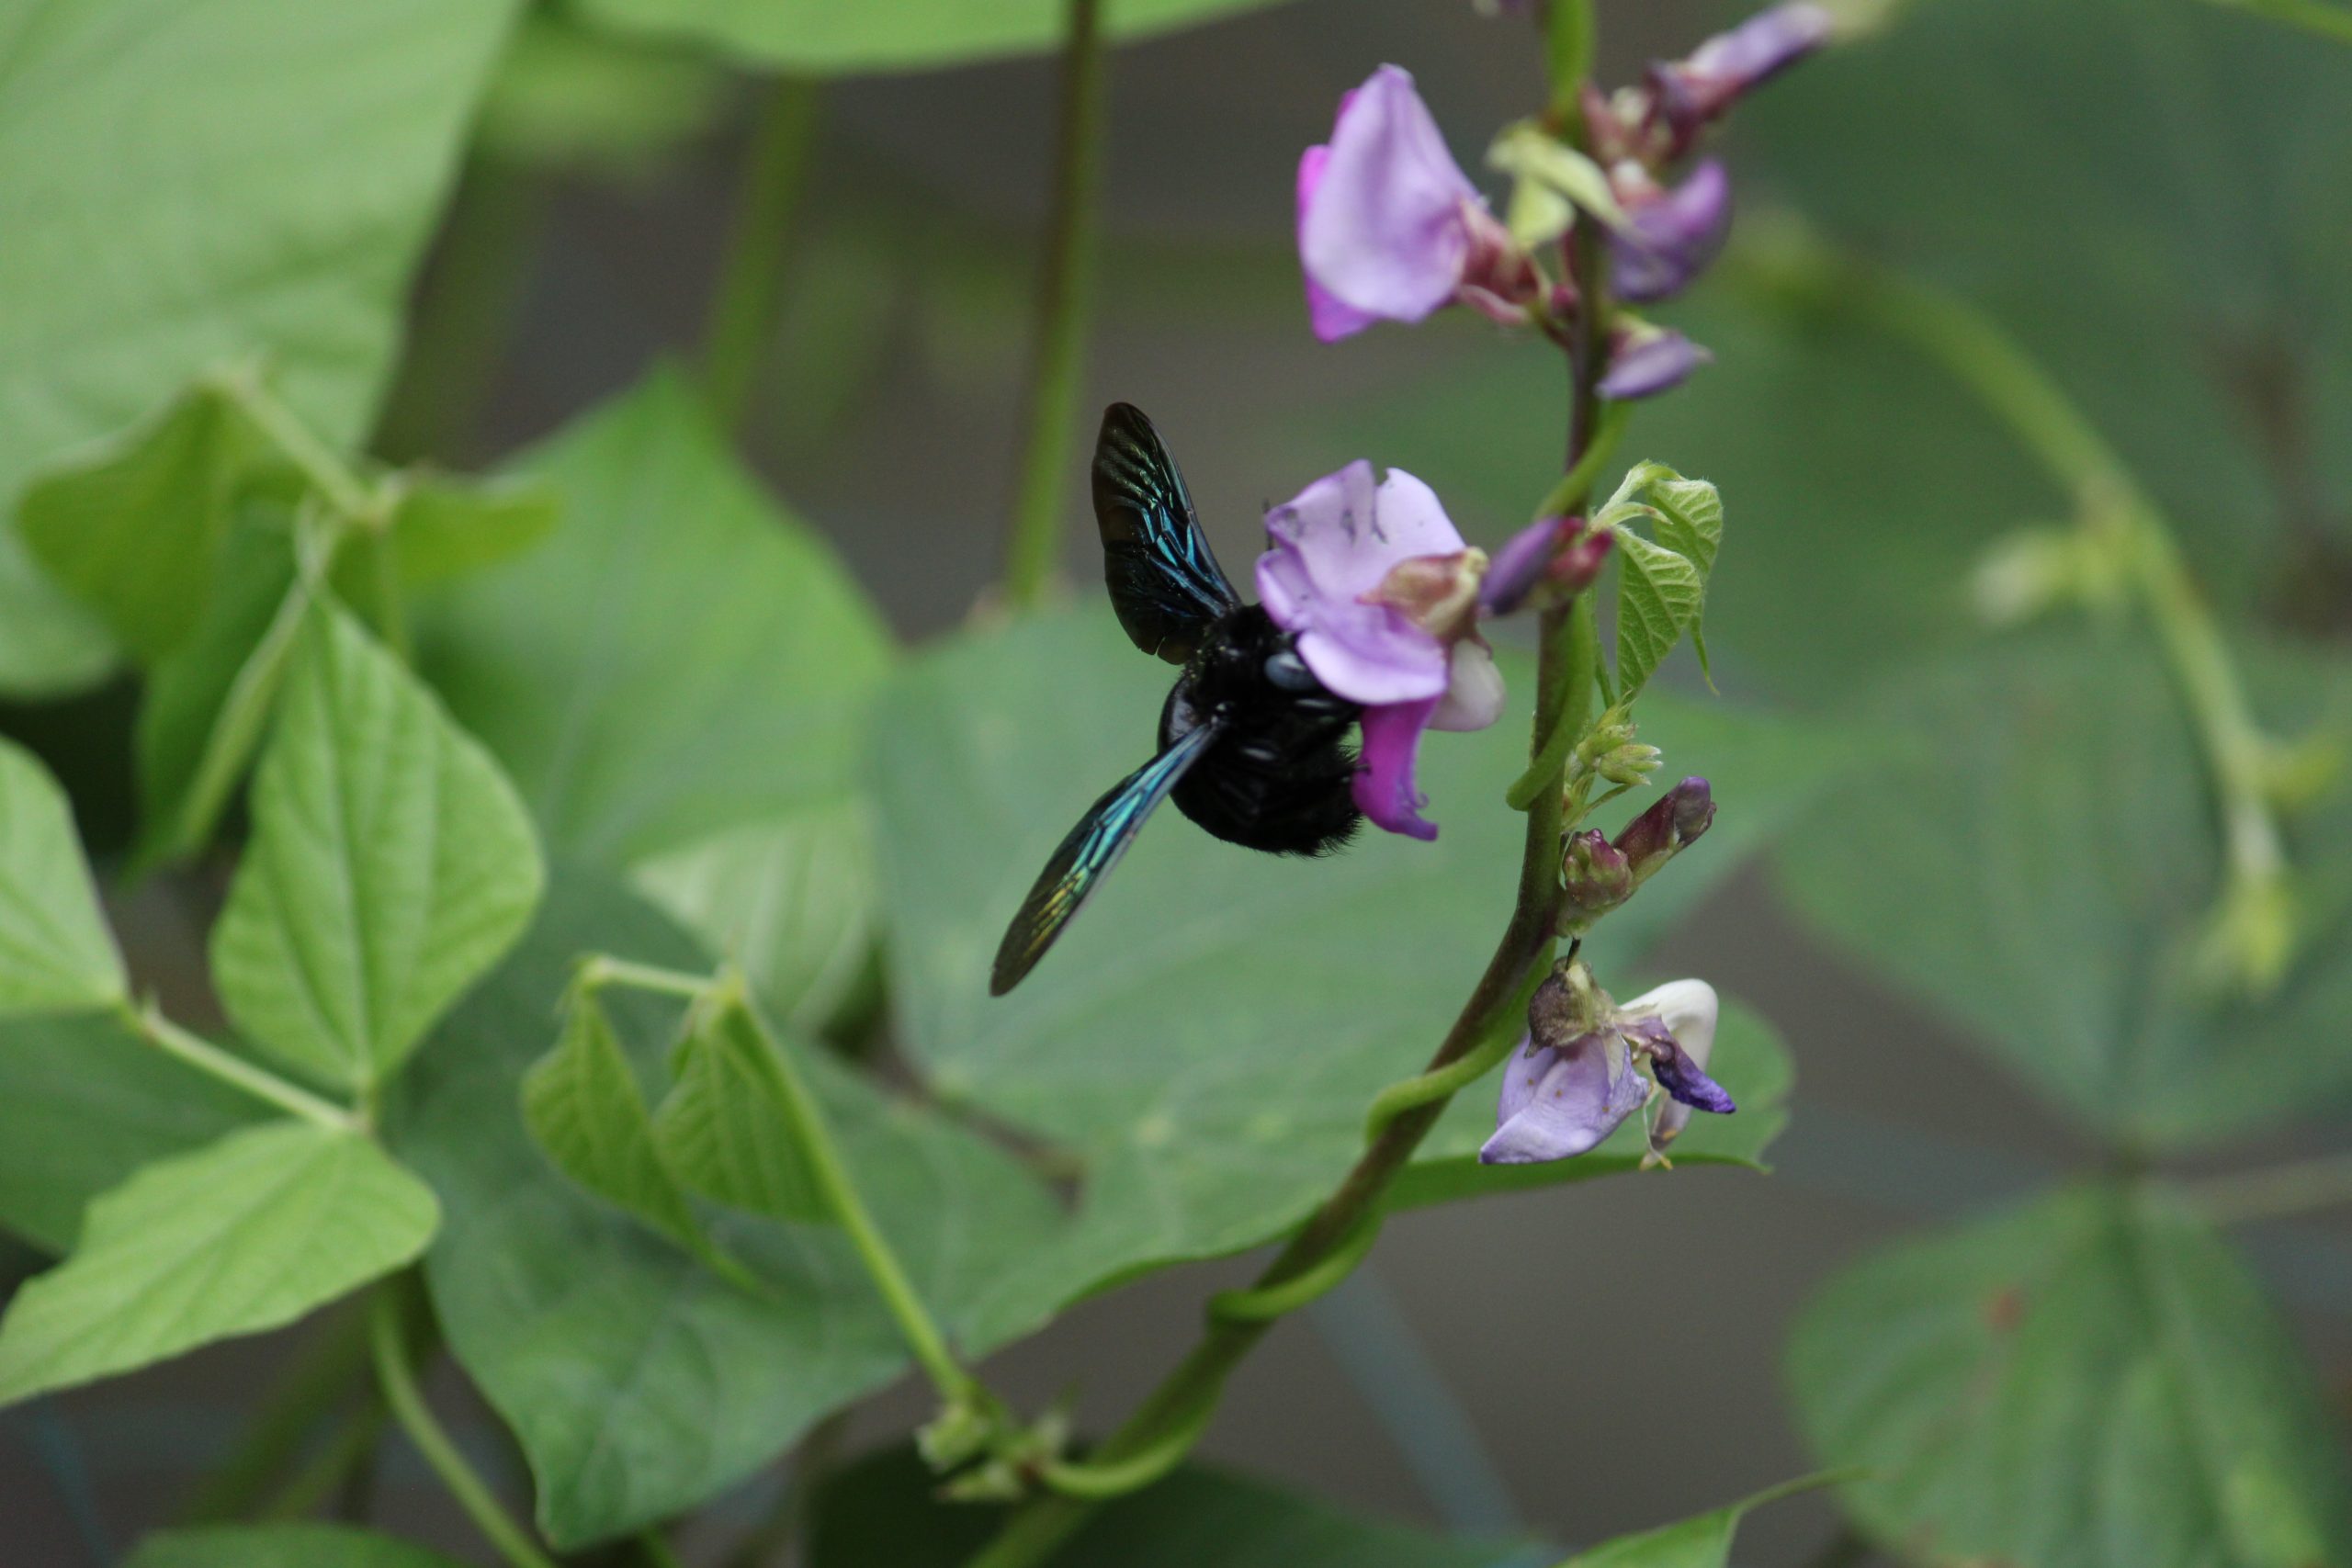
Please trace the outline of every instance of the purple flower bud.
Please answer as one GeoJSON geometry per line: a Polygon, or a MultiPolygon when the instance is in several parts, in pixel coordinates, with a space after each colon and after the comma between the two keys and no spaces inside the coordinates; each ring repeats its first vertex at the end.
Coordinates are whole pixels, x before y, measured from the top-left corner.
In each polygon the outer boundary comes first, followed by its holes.
{"type": "Polygon", "coordinates": [[[1613,546],[1614,533],[1581,531],[1555,559],[1551,580],[1570,592],[1580,592],[1597,580],[1613,546]]]}
{"type": "Polygon", "coordinates": [[[1722,164],[1712,159],[1702,163],[1678,186],[1662,191],[1641,177],[1638,190],[1618,192],[1631,224],[1611,235],[1611,284],[1621,298],[1639,304],[1658,301],[1681,292],[1720,254],[1728,233],[1732,214],[1730,180],[1722,164]]]}
{"type": "Polygon", "coordinates": [[[1829,41],[1834,28],[1833,17],[1822,6],[1799,1],[1769,7],[1731,30],[1705,40],[1685,62],[1653,63],[1649,73],[1656,109],[1672,130],[1677,152],[1705,124],[1722,116],[1739,97],[1829,41]]]}
{"type": "Polygon", "coordinates": [[[1612,534],[1590,534],[1582,516],[1544,518],[1515,534],[1495,555],[1481,589],[1481,609],[1488,615],[1510,615],[1523,608],[1544,608],[1561,602],[1588,587],[1599,576],[1613,541],[1612,534]]]}
{"type": "Polygon", "coordinates": [[[1612,347],[1610,367],[1597,386],[1601,396],[1615,400],[1630,400],[1654,396],[1679,385],[1697,367],[1713,361],[1712,354],[1676,331],[1643,324],[1639,330],[1622,331],[1612,347]]]}
{"type": "Polygon", "coordinates": [[[1613,842],[1630,864],[1636,887],[1711,826],[1716,809],[1706,779],[1691,776],[1681,781],[1623,829],[1613,842]]]}
{"type": "Polygon", "coordinates": [[[1628,859],[1597,829],[1589,829],[1571,835],[1564,858],[1563,874],[1567,912],[1574,917],[1587,918],[1600,915],[1623,903],[1633,893],[1634,878],[1628,859]]]}

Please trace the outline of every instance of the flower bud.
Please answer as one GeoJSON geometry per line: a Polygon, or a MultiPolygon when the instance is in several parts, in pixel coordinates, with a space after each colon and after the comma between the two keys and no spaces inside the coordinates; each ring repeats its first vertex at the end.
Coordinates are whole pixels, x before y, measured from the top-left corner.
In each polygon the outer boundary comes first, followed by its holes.
{"type": "Polygon", "coordinates": [[[1713,361],[1713,354],[1679,332],[1637,321],[1628,317],[1614,334],[1609,368],[1596,388],[1602,397],[1614,400],[1632,400],[1657,395],[1679,385],[1693,370],[1713,361]]]}
{"type": "Polygon", "coordinates": [[[1798,1],[1768,7],[1726,32],[1708,39],[1683,62],[1653,63],[1649,74],[1656,118],[1669,136],[1668,155],[1683,151],[1705,124],[1722,116],[1738,98],[1828,42],[1835,27],[1832,17],[1820,6],[1798,1]]]}
{"type": "Polygon", "coordinates": [[[1634,879],[1628,860],[1599,829],[1589,829],[1570,835],[1564,858],[1563,872],[1566,914],[1572,919],[1588,919],[1603,914],[1623,903],[1633,892],[1634,879]]]}
{"type": "Polygon", "coordinates": [[[1613,749],[1595,761],[1594,770],[1601,778],[1611,784],[1631,787],[1644,784],[1661,762],[1663,754],[1657,747],[1641,743],[1629,743],[1613,749]]]}
{"type": "Polygon", "coordinates": [[[1627,859],[1636,886],[1710,828],[1716,809],[1706,779],[1692,776],[1679,782],[1624,828],[1614,841],[1615,848],[1627,859]]]}
{"type": "Polygon", "coordinates": [[[1514,535],[1498,550],[1481,589],[1481,608],[1489,615],[1511,615],[1523,608],[1542,610],[1561,604],[1591,584],[1604,565],[1614,536],[1610,532],[1592,532],[1582,516],[1543,518],[1514,535]]]}
{"type": "Polygon", "coordinates": [[[1637,303],[1656,302],[1680,293],[1715,259],[1729,234],[1732,196],[1728,175],[1721,163],[1712,159],[1701,163],[1679,186],[1662,190],[1637,165],[1628,163],[1615,177],[1620,199],[1628,216],[1628,225],[1611,235],[1611,283],[1620,299],[1637,303]]]}

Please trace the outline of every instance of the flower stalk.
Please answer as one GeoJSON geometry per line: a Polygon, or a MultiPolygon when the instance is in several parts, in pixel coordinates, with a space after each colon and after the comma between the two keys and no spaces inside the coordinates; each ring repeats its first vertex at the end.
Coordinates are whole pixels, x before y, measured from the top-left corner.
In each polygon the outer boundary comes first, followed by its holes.
{"type": "Polygon", "coordinates": [[[1053,194],[1046,251],[1039,282],[1031,376],[1025,417],[1026,440],[1012,516],[1003,582],[1004,596],[1016,608],[1035,605],[1051,580],[1059,552],[1064,490],[1083,379],[1083,358],[1095,261],[1104,109],[1101,0],[1068,0],[1053,194]]]}
{"type": "Polygon", "coordinates": [[[719,427],[732,432],[741,429],[758,383],[764,355],[775,333],[782,298],[785,254],[820,117],[821,91],[817,82],[782,75],[766,86],[747,151],[726,251],[706,320],[701,355],[701,378],[707,400],[719,427]]]}
{"type": "Polygon", "coordinates": [[[2284,976],[2295,946],[2293,894],[2269,779],[2278,745],[2259,725],[2220,626],[2180,552],[2177,529],[2120,457],[2049,375],[1988,314],[1939,288],[1837,255],[1815,241],[1791,236],[1789,254],[1775,262],[1808,295],[1856,312],[1871,326],[1909,344],[1972,392],[2075,501],[2084,535],[2120,566],[2165,654],[2211,781],[2225,868],[2206,950],[2210,960],[2251,992],[2267,992],[2284,976]]]}

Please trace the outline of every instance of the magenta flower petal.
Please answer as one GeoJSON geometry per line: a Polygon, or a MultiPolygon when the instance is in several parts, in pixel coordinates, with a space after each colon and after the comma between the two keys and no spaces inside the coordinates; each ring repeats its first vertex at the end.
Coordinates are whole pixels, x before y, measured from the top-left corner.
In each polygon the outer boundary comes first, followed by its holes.
{"type": "Polygon", "coordinates": [[[1311,148],[1300,167],[1297,241],[1318,336],[1342,336],[1375,318],[1416,322],[1453,299],[1470,258],[1472,242],[1464,206],[1478,202],[1477,193],[1448,151],[1439,129],[1415,91],[1408,73],[1385,64],[1342,101],[1330,142],[1320,159],[1311,148]],[[1317,293],[1329,303],[1316,310],[1317,293]]]}
{"type": "Polygon", "coordinates": [[[1299,652],[1321,683],[1337,694],[1368,706],[1433,699],[1447,691],[1450,671],[1445,646],[1390,604],[1368,603],[1397,563],[1414,557],[1457,553],[1464,544],[1429,486],[1398,469],[1375,486],[1370,463],[1360,460],[1309,485],[1290,502],[1271,511],[1265,522],[1272,547],[1257,562],[1256,576],[1261,601],[1277,625],[1296,635],[1299,652]]]}
{"type": "Polygon", "coordinates": [[[1481,1149],[1478,1159],[1485,1164],[1526,1164],[1573,1157],[1597,1147],[1647,1099],[1647,1084],[1633,1067],[1630,1053],[1605,1033],[1586,1034],[1561,1049],[1522,1047],[1512,1058],[1498,1102],[1498,1128],[1481,1149]]]}
{"type": "Polygon", "coordinates": [[[1419,739],[1441,699],[1434,696],[1421,700],[1365,707],[1361,719],[1363,748],[1351,787],[1354,801],[1369,820],[1386,830],[1429,841],[1438,837],[1438,827],[1419,816],[1419,808],[1426,800],[1416,786],[1415,767],[1419,739]]]}
{"type": "Polygon", "coordinates": [[[1701,164],[1679,186],[1626,204],[1631,227],[1612,234],[1611,285],[1623,299],[1638,303],[1654,302],[1678,294],[1714,260],[1727,238],[1732,215],[1730,180],[1722,164],[1712,159],[1701,164]]]}
{"type": "Polygon", "coordinates": [[[1615,349],[1609,369],[1597,387],[1602,397],[1621,401],[1655,396],[1680,384],[1696,367],[1713,361],[1712,354],[1679,333],[1669,329],[1653,329],[1647,335],[1629,339],[1615,349]]]}

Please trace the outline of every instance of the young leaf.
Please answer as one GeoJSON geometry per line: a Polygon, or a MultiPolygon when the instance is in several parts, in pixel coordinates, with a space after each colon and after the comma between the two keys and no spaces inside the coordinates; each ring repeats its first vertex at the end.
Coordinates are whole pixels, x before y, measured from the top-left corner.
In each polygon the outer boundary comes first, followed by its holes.
{"type": "Polygon", "coordinates": [[[432,1023],[474,978],[499,958],[527,924],[542,886],[541,861],[526,814],[498,767],[476,742],[457,728],[429,693],[338,609],[324,604],[314,612],[285,679],[277,729],[255,779],[254,835],[211,940],[215,976],[224,1006],[239,1028],[290,1063],[337,1085],[361,1090],[393,1073],[432,1023]]]}
{"type": "Polygon", "coordinates": [[[1704,602],[1705,583],[1698,566],[1677,551],[1645,538],[1628,528],[1620,528],[1615,535],[1620,569],[1617,613],[1616,671],[1619,701],[1627,701],[1641,690],[1685,630],[1696,626],[1704,602]]]}
{"type": "Polygon", "coordinates": [[[79,1246],[67,1262],[23,1286],[0,1321],[0,1404],[161,1360],[210,1341],[276,1327],[417,1257],[432,1236],[439,1213],[432,1191],[361,1134],[281,1120],[242,1131],[194,1153],[148,1167],[91,1203],[79,1246]]]}
{"type": "Polygon", "coordinates": [[[525,1075],[521,1088],[525,1122],[547,1155],[571,1179],[696,1252],[707,1245],[685,1195],[666,1168],[655,1145],[653,1124],[632,1068],[622,1051],[602,1003],[594,993],[581,988],[571,997],[560,1042],[525,1075]]]}
{"type": "Polygon", "coordinates": [[[195,383],[156,418],[118,436],[74,465],[47,472],[26,489],[17,523],[36,559],[104,621],[119,644],[142,663],[152,664],[187,639],[202,616],[215,574],[216,557],[231,524],[236,495],[263,452],[262,439],[219,385],[208,380],[195,383]]]}
{"type": "Polygon", "coordinates": [[[1834,1473],[1807,1477],[1762,1491],[1723,1508],[1636,1534],[1616,1538],[1569,1558],[1559,1568],[1726,1568],[1736,1529],[1747,1512],[1788,1496],[1836,1483],[1842,1477],[1834,1473]]]}
{"type": "Polygon", "coordinates": [[[463,1568],[456,1560],[392,1538],[353,1528],[304,1523],[177,1529],[148,1537],[131,1554],[124,1568],[463,1568]]]}
{"type": "MultiPolygon", "coordinates": [[[[9,12],[6,116],[0,118],[0,210],[12,216],[9,243],[0,248],[0,516],[13,516],[21,489],[36,468],[151,415],[193,378],[236,356],[266,354],[289,406],[334,446],[360,437],[397,348],[409,271],[440,204],[479,90],[510,28],[514,6],[470,0],[419,0],[395,6],[287,6],[280,0],[82,0],[9,12]]],[[[0,528],[0,688],[23,689],[88,679],[104,670],[109,640],[73,598],[33,568],[14,528],[0,528]]]]}
{"type": "Polygon", "coordinates": [[[1837,1277],[1804,1311],[1791,1341],[1787,1366],[1801,1424],[1817,1453],[1871,1472],[1844,1495],[1854,1520],[1894,1552],[1933,1542],[1932,1562],[2132,1564],[2135,1568],[2290,1568],[2352,1561],[2352,1489],[2316,1376],[2243,1265],[2204,1224],[2163,1195],[2090,1188],[2060,1193],[2007,1216],[1892,1248],[1837,1277]]]}
{"type": "Polygon", "coordinates": [[[683,1043],[676,1056],[677,1083],[655,1117],[654,1136],[669,1167],[686,1186],[718,1202],[780,1219],[824,1222],[831,1217],[802,1156],[786,1130],[789,1124],[776,1090],[776,1067],[768,1056],[771,1047],[741,1004],[712,1010],[683,1043]]]}
{"type": "Polygon", "coordinates": [[[1702,582],[1709,579],[1722,541],[1724,516],[1723,506],[1716,487],[1706,480],[1683,479],[1663,465],[1645,464],[1647,495],[1655,514],[1655,530],[1658,542],[1686,558],[1697,568],[1702,582]]]}
{"type": "Polygon", "coordinates": [[[232,527],[222,551],[211,600],[190,637],[150,671],[140,708],[134,748],[141,809],[139,860],[147,864],[191,856],[206,844],[266,730],[284,670],[306,619],[311,592],[297,581],[292,553],[284,532],[262,527],[232,527]]]}
{"type": "Polygon", "coordinates": [[[38,760],[12,742],[0,739],[0,1013],[97,1010],[112,1006],[126,996],[126,977],[112,939],[105,924],[64,795],[38,760]]]}
{"type": "MultiPolygon", "coordinates": [[[[491,567],[540,545],[556,526],[561,506],[557,492],[540,480],[514,477],[478,481],[427,471],[401,476],[399,497],[387,527],[397,574],[405,587],[426,587],[491,567]]],[[[347,599],[356,575],[367,569],[364,551],[348,547],[337,563],[336,585],[347,599]]]]}

